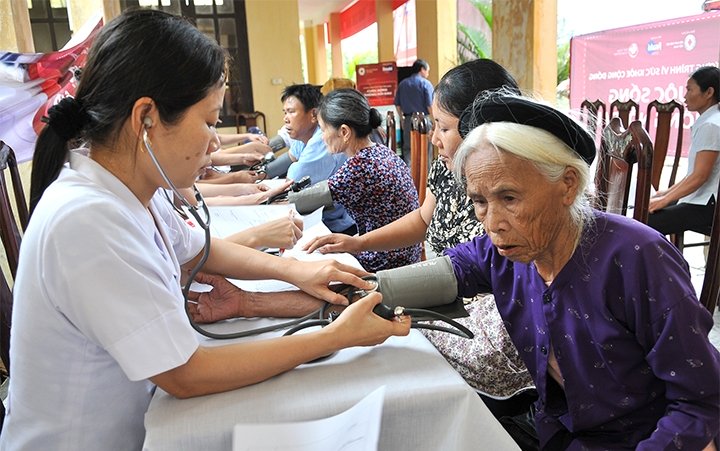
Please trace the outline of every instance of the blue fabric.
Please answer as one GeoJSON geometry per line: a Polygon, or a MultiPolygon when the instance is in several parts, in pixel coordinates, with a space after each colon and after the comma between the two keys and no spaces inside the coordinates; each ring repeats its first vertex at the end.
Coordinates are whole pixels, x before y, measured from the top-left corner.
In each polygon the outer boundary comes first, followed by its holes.
{"type": "MultiPolygon", "coordinates": [[[[307,144],[299,140],[290,139],[291,143],[289,150],[290,155],[297,160],[289,166],[286,177],[296,181],[305,176],[309,176],[312,184],[326,180],[338,170],[346,160],[347,156],[343,154],[330,154],[322,138],[322,132],[318,126],[307,144]]],[[[341,205],[335,203],[335,208],[323,211],[323,222],[333,232],[341,232],[351,227],[354,223],[352,219],[341,205]]]]}
{"type": "Polygon", "coordinates": [[[429,113],[432,102],[433,90],[432,84],[418,73],[411,76],[401,81],[398,86],[395,98],[394,104],[398,106],[402,109],[403,114],[410,114],[417,112],[429,113]]]}

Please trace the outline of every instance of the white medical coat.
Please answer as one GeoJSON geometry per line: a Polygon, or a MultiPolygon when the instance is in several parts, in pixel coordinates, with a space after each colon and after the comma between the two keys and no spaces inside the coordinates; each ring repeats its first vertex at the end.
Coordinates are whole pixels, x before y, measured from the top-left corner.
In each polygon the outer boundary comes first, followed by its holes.
{"type": "Polygon", "coordinates": [[[90,158],[73,153],[69,165],[46,191],[36,209],[23,240],[14,294],[9,405],[0,441],[0,449],[107,450],[139,450],[144,438],[143,421],[154,387],[148,378],[184,364],[198,347],[197,337],[184,312],[178,261],[186,262],[198,254],[203,246],[203,234],[193,232],[172,209],[160,191],[153,197],[148,211],[124,184],[90,158]]]}

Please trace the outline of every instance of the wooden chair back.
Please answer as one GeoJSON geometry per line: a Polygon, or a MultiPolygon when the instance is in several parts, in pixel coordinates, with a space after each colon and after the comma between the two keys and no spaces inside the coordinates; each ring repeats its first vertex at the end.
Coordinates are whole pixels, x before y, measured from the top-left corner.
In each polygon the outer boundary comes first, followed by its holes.
{"type": "MultiPolygon", "coordinates": [[[[720,296],[720,203],[716,200],[712,227],[711,231],[704,278],[699,301],[713,314],[715,309],[718,304],[720,296]]],[[[720,182],[718,188],[720,191],[720,182]]]]}
{"type": "Polygon", "coordinates": [[[637,164],[633,218],[647,224],[650,189],[653,149],[651,140],[639,121],[633,121],[627,129],[623,129],[620,118],[615,117],[611,119],[608,125],[604,128],[601,143],[600,155],[596,173],[596,190],[598,207],[608,212],[626,216],[633,172],[632,167],[637,164]]]}
{"type": "Polygon", "coordinates": [[[605,126],[607,109],[605,103],[598,99],[592,102],[586,98],[580,105],[580,110],[583,122],[586,124],[587,129],[594,138],[597,138],[599,134],[598,129],[601,133],[605,126]]]}
{"type": "Polygon", "coordinates": [[[428,162],[428,134],[429,130],[427,116],[423,113],[415,112],[412,116],[411,125],[411,174],[419,196],[419,200],[421,204],[424,200],[427,184],[428,162]]]}
{"type": "Polygon", "coordinates": [[[396,124],[394,111],[387,111],[386,123],[387,147],[396,153],[397,147],[396,124]]]}
{"type": "Polygon", "coordinates": [[[11,147],[0,140],[0,235],[6,254],[13,279],[16,275],[21,237],[20,229],[26,230],[29,216],[28,209],[15,155],[11,147]],[[15,208],[12,207],[5,174],[6,169],[10,176],[14,194],[15,208]],[[14,215],[13,210],[17,211],[18,220],[14,215]]]}
{"type": "MultiPolygon", "coordinates": [[[[655,100],[649,103],[647,109],[645,129],[650,133],[653,119],[656,121],[653,143],[653,156],[652,185],[655,190],[660,190],[660,181],[666,158],[669,145],[673,113],[677,110],[680,124],[682,124],[684,115],[684,106],[680,103],[674,100],[664,103],[655,100]]],[[[674,147],[674,157],[669,180],[667,187],[674,185],[676,178],[682,150],[682,126],[679,125],[674,147]]]]}
{"type": "Polygon", "coordinates": [[[612,119],[614,111],[617,111],[617,116],[621,119],[623,128],[628,128],[630,121],[639,120],[639,106],[637,102],[630,100],[623,102],[618,99],[611,103],[609,109],[608,120],[612,119]],[[629,117],[634,109],[634,115],[632,119],[629,117]]]}

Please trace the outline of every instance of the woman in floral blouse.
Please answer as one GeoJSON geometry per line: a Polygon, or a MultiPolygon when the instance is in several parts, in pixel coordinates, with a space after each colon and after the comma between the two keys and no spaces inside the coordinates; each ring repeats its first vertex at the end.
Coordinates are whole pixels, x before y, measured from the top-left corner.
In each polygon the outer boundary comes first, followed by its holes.
{"type": "MultiPolygon", "coordinates": [[[[459,117],[480,92],[504,87],[517,91],[517,83],[503,67],[489,59],[478,59],[453,68],[444,75],[435,89],[432,110],[435,124],[432,141],[439,151],[439,157],[432,164],[428,178],[428,191],[422,206],[390,224],[366,234],[352,237],[333,234],[318,238],[308,245],[308,251],[357,253],[362,251],[395,249],[426,241],[438,256],[446,249],[484,233],[482,226],[475,216],[472,204],[463,190],[458,187],[452,175],[452,159],[462,140],[458,131],[459,117]]],[[[476,389],[496,416],[511,415],[527,410],[534,397],[532,381],[509,336],[500,317],[492,295],[475,297],[466,307],[470,317],[458,320],[474,332],[475,338],[470,340],[435,331],[424,331],[428,338],[470,385],[476,389]]]]}
{"type": "MultiPolygon", "coordinates": [[[[340,89],[330,92],[320,103],[318,121],[329,153],[346,153],[348,159],[328,180],[328,187],[334,201],[344,206],[357,225],[360,236],[389,224],[417,209],[419,205],[418,196],[408,168],[397,155],[385,146],[373,143],[369,134],[383,122],[380,113],[375,109],[370,107],[364,95],[353,89],[340,89]]],[[[420,261],[421,249],[420,243],[412,243],[399,249],[373,250],[364,250],[354,253],[364,268],[371,272],[410,264],[420,261]]]]}

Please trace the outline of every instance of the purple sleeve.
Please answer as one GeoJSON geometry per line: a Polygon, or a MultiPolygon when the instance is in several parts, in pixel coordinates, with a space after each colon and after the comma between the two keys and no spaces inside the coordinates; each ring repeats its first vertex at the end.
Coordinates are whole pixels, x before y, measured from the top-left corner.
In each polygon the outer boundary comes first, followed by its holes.
{"type": "Polygon", "coordinates": [[[487,235],[483,235],[445,250],[444,254],[450,257],[457,281],[458,290],[458,294],[463,297],[469,298],[473,297],[479,293],[487,293],[492,291],[489,273],[492,245],[487,235]]]}

